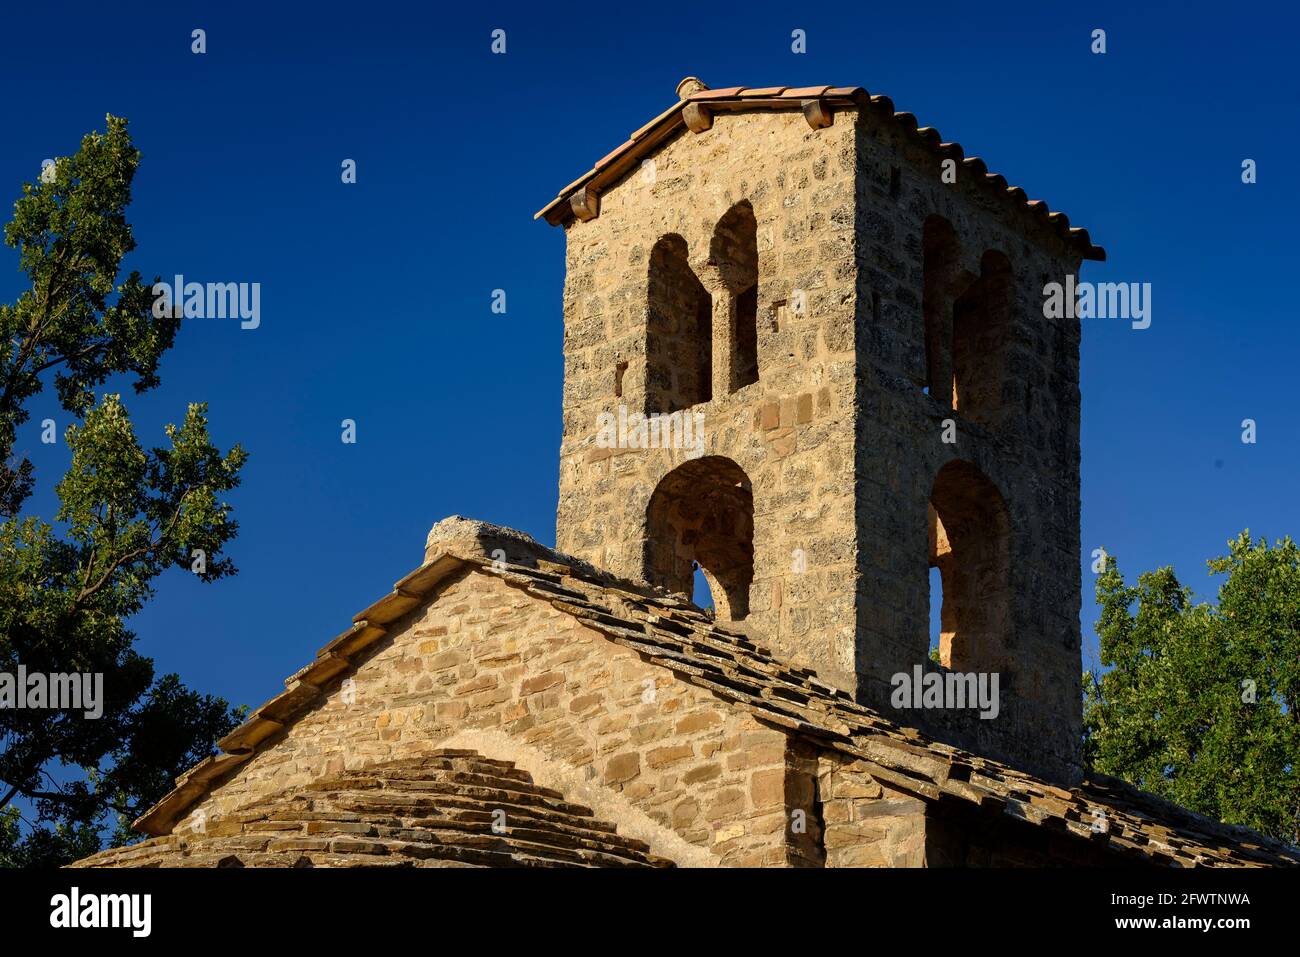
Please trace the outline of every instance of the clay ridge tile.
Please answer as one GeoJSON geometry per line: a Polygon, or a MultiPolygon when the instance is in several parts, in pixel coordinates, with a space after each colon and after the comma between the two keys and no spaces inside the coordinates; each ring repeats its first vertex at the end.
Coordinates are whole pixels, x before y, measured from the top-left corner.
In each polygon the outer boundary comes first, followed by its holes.
{"type": "Polygon", "coordinates": [[[703,90],[693,94],[688,98],[692,101],[703,101],[734,98],[739,95],[744,88],[740,87],[730,87],[732,88],[713,89],[703,90]]]}
{"type": "Polygon", "coordinates": [[[827,91],[832,88],[827,85],[823,86],[814,86],[795,88],[788,88],[782,94],[782,98],[816,98],[825,95],[827,91]]]}

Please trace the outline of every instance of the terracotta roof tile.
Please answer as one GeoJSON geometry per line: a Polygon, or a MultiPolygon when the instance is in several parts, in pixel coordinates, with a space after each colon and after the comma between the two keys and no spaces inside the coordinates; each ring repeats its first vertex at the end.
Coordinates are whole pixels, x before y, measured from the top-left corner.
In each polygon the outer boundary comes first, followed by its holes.
{"type": "Polygon", "coordinates": [[[742,87],[731,87],[733,88],[715,89],[704,90],[693,94],[688,98],[693,101],[724,99],[734,98],[740,94],[742,87]]]}
{"type": "Polygon", "coordinates": [[[681,100],[631,134],[630,141],[639,141],[643,139],[653,130],[666,120],[680,112],[686,101],[681,100]]]}
{"type": "Polygon", "coordinates": [[[918,122],[915,116],[909,112],[894,112],[894,119],[901,125],[911,132],[916,132],[918,128],[918,122]]]}
{"type": "Polygon", "coordinates": [[[634,145],[635,140],[629,140],[601,158],[595,164],[595,169],[601,169],[628,151],[629,147],[634,145]]]}
{"type": "Polygon", "coordinates": [[[808,86],[810,87],[788,88],[781,94],[783,98],[814,98],[822,96],[832,87],[829,86],[808,86]]]}

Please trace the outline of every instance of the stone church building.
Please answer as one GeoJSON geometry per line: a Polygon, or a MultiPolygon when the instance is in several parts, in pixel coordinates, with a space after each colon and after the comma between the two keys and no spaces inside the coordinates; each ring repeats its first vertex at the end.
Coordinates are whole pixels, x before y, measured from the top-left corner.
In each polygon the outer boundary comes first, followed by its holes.
{"type": "Polygon", "coordinates": [[[509,529],[453,517],[432,526],[421,564],[365,610],[135,824],[149,839],[78,862],[82,866],[707,866],[1297,865],[1300,852],[1245,829],[1217,823],[1081,767],[1080,322],[1044,316],[1042,287],[1106,256],[1087,234],[882,97],[856,87],[710,89],[688,77],[675,101],[537,214],[565,232],[564,378],[556,550],[509,529]],[[937,661],[930,656],[931,569],[943,595],[937,661]],[[715,599],[712,613],[690,602],[697,569],[715,599]]]}

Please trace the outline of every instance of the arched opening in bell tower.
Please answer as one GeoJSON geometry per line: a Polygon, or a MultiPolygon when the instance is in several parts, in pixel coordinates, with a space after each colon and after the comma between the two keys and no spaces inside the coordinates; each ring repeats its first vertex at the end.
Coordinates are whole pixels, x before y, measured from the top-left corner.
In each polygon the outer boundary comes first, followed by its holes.
{"type": "Polygon", "coordinates": [[[956,671],[993,672],[1005,668],[1011,635],[1010,567],[1010,525],[1006,504],[996,487],[977,467],[965,461],[952,461],[941,467],[933,486],[928,510],[929,566],[938,569],[943,596],[940,611],[939,658],[942,665],[956,671]]]}
{"type": "Polygon", "coordinates": [[[712,298],[690,266],[686,240],[675,234],[669,234],[658,241],[652,250],[649,264],[646,336],[646,414],[673,413],[710,400],[712,396],[712,298]]]}
{"type": "Polygon", "coordinates": [[[753,577],[753,490],[747,475],[736,463],[724,457],[710,456],[684,462],[661,479],[648,504],[646,526],[646,577],[654,584],[688,595],[693,593],[696,565],[707,581],[718,621],[740,621],[748,616],[750,587],[753,577]]]}

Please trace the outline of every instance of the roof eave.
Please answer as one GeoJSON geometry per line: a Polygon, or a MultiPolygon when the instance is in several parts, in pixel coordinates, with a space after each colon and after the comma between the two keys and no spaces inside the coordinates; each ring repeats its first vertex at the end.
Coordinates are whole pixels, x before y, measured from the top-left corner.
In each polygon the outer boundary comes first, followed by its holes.
{"type": "Polygon", "coordinates": [[[589,219],[597,215],[599,194],[624,176],[635,164],[661,145],[668,137],[688,125],[684,113],[689,105],[705,110],[708,114],[760,110],[803,110],[813,125],[809,104],[817,104],[826,111],[875,109],[940,157],[956,159],[968,171],[983,179],[983,185],[1017,204],[1051,226],[1058,236],[1085,260],[1105,261],[1107,255],[1102,247],[1093,244],[1086,229],[1070,226],[1066,214],[1051,211],[1042,200],[1029,200],[1023,189],[1009,185],[1003,176],[989,172],[980,157],[965,157],[960,143],[944,142],[935,128],[918,126],[914,114],[895,111],[890,97],[870,94],[864,87],[736,88],[703,91],[682,99],[633,133],[630,138],[595,164],[592,169],[562,189],[556,198],[535,213],[534,219],[545,219],[548,224],[559,226],[576,219],[589,219]]]}

